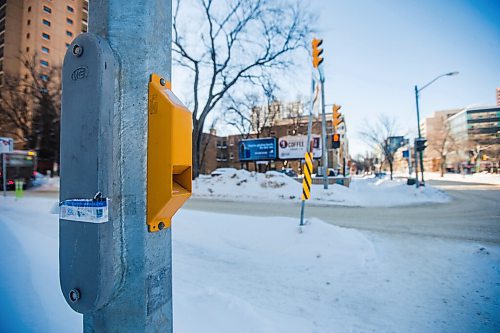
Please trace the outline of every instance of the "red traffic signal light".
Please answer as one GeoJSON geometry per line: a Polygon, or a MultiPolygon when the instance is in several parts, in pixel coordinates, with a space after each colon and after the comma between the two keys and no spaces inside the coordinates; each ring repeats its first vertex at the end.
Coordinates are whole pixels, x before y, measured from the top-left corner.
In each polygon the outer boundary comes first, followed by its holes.
{"type": "Polygon", "coordinates": [[[341,148],[340,147],[340,134],[333,134],[332,139],[332,148],[335,149],[341,148]]]}
{"type": "Polygon", "coordinates": [[[323,49],[318,48],[322,45],[323,41],[324,40],[315,38],[312,41],[312,50],[313,62],[313,66],[314,68],[318,68],[319,66],[324,60],[321,56],[323,52],[323,49]]]}

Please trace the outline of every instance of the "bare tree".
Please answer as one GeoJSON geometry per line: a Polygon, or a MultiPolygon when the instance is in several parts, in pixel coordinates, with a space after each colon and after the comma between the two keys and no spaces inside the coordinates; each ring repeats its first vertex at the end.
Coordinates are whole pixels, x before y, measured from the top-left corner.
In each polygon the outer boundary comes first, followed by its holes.
{"type": "Polygon", "coordinates": [[[443,177],[446,166],[448,154],[456,150],[456,143],[454,138],[451,133],[451,129],[448,123],[444,123],[444,119],[440,126],[441,128],[429,143],[429,149],[433,151],[438,154],[439,158],[440,171],[441,177],[443,177]]]}
{"type": "Polygon", "coordinates": [[[376,150],[378,150],[382,155],[385,163],[389,164],[390,174],[390,179],[393,180],[393,174],[394,156],[395,152],[393,145],[391,145],[390,138],[396,136],[397,125],[395,119],[384,115],[380,115],[377,122],[372,125],[365,124],[366,129],[360,133],[364,141],[376,150]]]}
{"type": "Polygon", "coordinates": [[[35,55],[31,58],[21,58],[27,76],[20,77],[6,76],[3,87],[0,91],[1,102],[0,107],[0,117],[5,120],[0,126],[0,131],[13,136],[23,143],[24,148],[36,150],[41,161],[46,163],[47,167],[52,167],[53,163],[59,161],[60,110],[61,104],[61,73],[59,65],[48,68],[42,68],[37,65],[37,56],[35,55]]]}
{"type": "Polygon", "coordinates": [[[253,128],[252,123],[252,110],[259,102],[259,96],[255,93],[250,93],[241,98],[236,99],[230,95],[229,100],[227,103],[227,108],[224,114],[225,122],[236,129],[245,140],[249,138],[253,128]]]}
{"type": "Polygon", "coordinates": [[[186,6],[180,6],[185,3],[177,0],[174,10],[173,23],[173,42],[174,60],[189,72],[193,90],[192,98],[193,124],[193,177],[199,175],[201,138],[207,116],[212,112],[229,92],[270,70],[286,69],[293,63],[290,54],[303,47],[306,37],[311,33],[312,18],[309,12],[300,6],[298,0],[293,4],[289,2],[258,0],[229,0],[223,4],[219,3],[215,4],[213,0],[193,0],[186,6]],[[181,30],[182,27],[193,27],[192,20],[198,9],[202,20],[197,24],[195,33],[181,30]]]}

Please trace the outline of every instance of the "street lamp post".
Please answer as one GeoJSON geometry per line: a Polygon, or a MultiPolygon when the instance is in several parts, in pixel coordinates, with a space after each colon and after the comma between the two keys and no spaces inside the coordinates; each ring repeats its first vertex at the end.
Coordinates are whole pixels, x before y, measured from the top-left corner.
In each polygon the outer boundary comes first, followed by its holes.
{"type": "MultiPolygon", "coordinates": [[[[440,78],[446,76],[453,76],[459,74],[459,73],[460,72],[456,71],[455,72],[451,72],[443,74],[438,76],[422,87],[420,88],[419,89],[417,85],[415,85],[415,91],[416,107],[417,117],[418,139],[421,139],[420,119],[419,104],[419,95],[421,91],[433,83],[440,78]]],[[[424,175],[423,154],[423,150],[420,150],[419,153],[420,167],[422,184],[425,185],[424,180],[424,175]]],[[[419,185],[418,174],[416,171],[416,186],[418,189],[419,185]]]]}

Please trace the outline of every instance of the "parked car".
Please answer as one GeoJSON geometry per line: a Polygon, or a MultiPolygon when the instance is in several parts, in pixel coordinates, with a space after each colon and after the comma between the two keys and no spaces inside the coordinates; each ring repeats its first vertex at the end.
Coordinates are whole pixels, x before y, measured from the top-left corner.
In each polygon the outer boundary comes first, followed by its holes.
{"type": "Polygon", "coordinates": [[[298,175],[293,169],[289,168],[286,169],[278,170],[277,171],[286,175],[290,177],[298,177],[298,175]]]}
{"type": "Polygon", "coordinates": [[[211,174],[212,177],[219,176],[224,175],[222,174],[232,173],[236,172],[236,169],[232,168],[216,168],[211,174]]]}

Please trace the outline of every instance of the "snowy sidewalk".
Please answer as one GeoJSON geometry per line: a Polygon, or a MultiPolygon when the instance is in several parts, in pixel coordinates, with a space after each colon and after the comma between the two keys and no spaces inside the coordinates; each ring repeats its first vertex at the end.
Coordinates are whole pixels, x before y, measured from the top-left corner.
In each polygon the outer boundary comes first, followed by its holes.
{"type": "MultiPolygon", "coordinates": [[[[263,332],[290,333],[319,332],[498,332],[500,328],[499,309],[500,248],[496,246],[409,236],[385,236],[332,226],[315,219],[300,234],[296,219],[277,217],[251,217],[182,210],[173,219],[174,332],[188,333],[209,332],[263,332]]],[[[41,198],[27,198],[17,201],[12,198],[0,198],[0,314],[0,332],[82,332],[81,316],[67,306],[60,292],[58,281],[58,216],[48,213],[55,201],[41,198]]]]}

